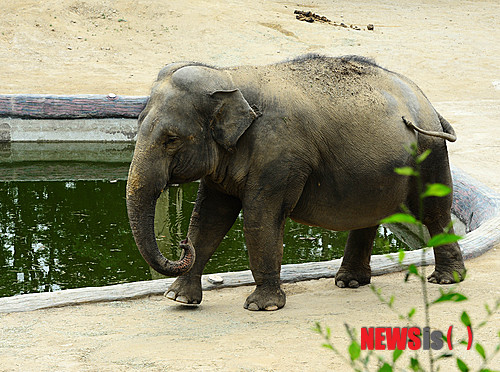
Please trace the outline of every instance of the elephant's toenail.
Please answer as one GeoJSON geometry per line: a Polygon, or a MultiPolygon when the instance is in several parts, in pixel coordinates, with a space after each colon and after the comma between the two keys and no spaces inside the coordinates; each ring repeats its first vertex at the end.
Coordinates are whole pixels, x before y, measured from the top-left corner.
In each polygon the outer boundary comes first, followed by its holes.
{"type": "Polygon", "coordinates": [[[336,284],[338,287],[343,288],[345,287],[345,283],[342,281],[337,281],[336,284]]]}
{"type": "Polygon", "coordinates": [[[259,309],[258,305],[254,303],[250,303],[247,308],[248,310],[253,311],[258,311],[259,309]]]}
{"type": "Polygon", "coordinates": [[[269,305],[271,306],[268,306],[264,309],[267,311],[273,311],[278,310],[278,306],[274,305],[269,305]]]}
{"type": "Polygon", "coordinates": [[[349,287],[352,288],[358,288],[359,286],[359,282],[355,280],[351,280],[349,283],[349,287]]]}
{"type": "Polygon", "coordinates": [[[184,296],[179,296],[174,300],[181,303],[187,304],[189,303],[188,299],[184,296]]]}
{"type": "Polygon", "coordinates": [[[169,299],[174,300],[176,299],[176,295],[175,292],[171,291],[170,291],[166,293],[165,296],[165,297],[169,299]]]}

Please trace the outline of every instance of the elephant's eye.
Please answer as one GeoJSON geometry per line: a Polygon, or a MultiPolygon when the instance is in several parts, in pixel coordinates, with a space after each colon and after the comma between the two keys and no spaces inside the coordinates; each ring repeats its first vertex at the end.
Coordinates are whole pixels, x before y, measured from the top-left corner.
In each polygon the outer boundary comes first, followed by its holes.
{"type": "Polygon", "coordinates": [[[168,136],[164,142],[163,144],[165,148],[172,144],[178,140],[178,137],[176,136],[168,136]]]}

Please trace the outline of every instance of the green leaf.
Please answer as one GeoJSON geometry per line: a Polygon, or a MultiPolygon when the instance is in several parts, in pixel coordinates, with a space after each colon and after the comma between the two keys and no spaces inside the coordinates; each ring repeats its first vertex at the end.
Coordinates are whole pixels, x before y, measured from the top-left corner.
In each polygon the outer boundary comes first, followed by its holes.
{"type": "Polygon", "coordinates": [[[486,302],[484,305],[488,315],[492,315],[492,312],[488,304],[486,302]]]}
{"type": "Polygon", "coordinates": [[[408,316],[408,318],[411,319],[414,315],[416,311],[416,310],[417,309],[413,308],[409,311],[408,316]]]}
{"type": "Polygon", "coordinates": [[[387,363],[384,363],[378,370],[378,372],[392,372],[393,370],[392,366],[387,363]]]}
{"type": "Polygon", "coordinates": [[[393,362],[396,362],[403,353],[403,350],[397,349],[395,349],[393,353],[392,360],[393,358],[393,362]]]}
{"type": "Polygon", "coordinates": [[[398,252],[398,262],[401,264],[403,261],[405,257],[405,251],[401,249],[398,252]]]}
{"type": "Polygon", "coordinates": [[[478,353],[478,355],[479,353],[485,362],[486,360],[486,356],[485,351],[481,344],[477,343],[476,342],[475,348],[478,353]]]}
{"type": "Polygon", "coordinates": [[[411,146],[407,146],[405,145],[403,146],[406,151],[413,157],[416,157],[417,155],[418,147],[416,143],[414,142],[409,145],[411,146]]]}
{"type": "Polygon", "coordinates": [[[435,247],[453,243],[458,241],[459,240],[463,239],[463,237],[457,235],[451,234],[442,233],[434,236],[427,242],[426,247],[435,247]]]}
{"type": "Polygon", "coordinates": [[[428,149],[426,151],[416,158],[416,163],[419,164],[420,164],[430,155],[431,151],[432,150],[428,149]]]}
{"type": "Polygon", "coordinates": [[[469,370],[468,366],[459,358],[457,358],[457,365],[460,371],[463,372],[468,372],[469,370]]]}
{"type": "Polygon", "coordinates": [[[414,371],[420,371],[421,369],[419,361],[417,358],[413,358],[413,356],[410,360],[410,368],[414,371]]]}
{"type": "Polygon", "coordinates": [[[388,303],[389,307],[392,307],[395,299],[394,295],[391,295],[390,299],[388,303]]]}
{"type": "Polygon", "coordinates": [[[325,343],[321,345],[324,346],[322,347],[332,350],[334,350],[333,346],[330,344],[325,343]]]}
{"type": "Polygon", "coordinates": [[[446,293],[442,292],[440,297],[433,301],[432,304],[438,303],[441,302],[448,302],[446,301],[455,302],[459,302],[467,300],[467,297],[460,293],[454,292],[450,292],[446,293]]]}
{"type": "Polygon", "coordinates": [[[417,275],[418,276],[419,275],[416,265],[412,264],[408,266],[408,272],[411,274],[417,275]]]}
{"type": "Polygon", "coordinates": [[[436,183],[435,184],[431,184],[427,185],[427,187],[425,191],[421,196],[421,198],[432,197],[430,196],[438,197],[442,197],[447,195],[451,193],[451,189],[447,186],[442,184],[436,183]]]}
{"type": "Polygon", "coordinates": [[[394,223],[401,223],[420,224],[417,219],[413,216],[409,214],[401,213],[396,213],[381,220],[380,222],[381,224],[394,223]]]}
{"type": "Polygon", "coordinates": [[[353,341],[350,345],[348,350],[350,355],[351,360],[354,361],[358,359],[360,357],[361,351],[360,345],[355,341],[353,341]]]}
{"type": "Polygon", "coordinates": [[[418,171],[414,170],[412,167],[406,166],[407,167],[395,168],[394,170],[397,174],[405,176],[419,176],[419,175],[418,171]]]}
{"type": "Polygon", "coordinates": [[[471,326],[471,322],[469,317],[467,313],[467,312],[464,311],[461,316],[461,322],[467,327],[471,326]]]}

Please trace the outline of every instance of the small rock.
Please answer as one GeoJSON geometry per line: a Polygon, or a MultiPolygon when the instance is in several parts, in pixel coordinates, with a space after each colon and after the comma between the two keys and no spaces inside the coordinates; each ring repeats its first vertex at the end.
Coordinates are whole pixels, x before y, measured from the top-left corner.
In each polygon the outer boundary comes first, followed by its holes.
{"type": "Polygon", "coordinates": [[[368,24],[367,27],[368,30],[373,31],[374,29],[374,25],[372,24],[368,24]]]}
{"type": "Polygon", "coordinates": [[[208,282],[210,282],[212,284],[222,284],[224,281],[222,277],[218,275],[214,274],[212,274],[207,277],[208,282]]]}

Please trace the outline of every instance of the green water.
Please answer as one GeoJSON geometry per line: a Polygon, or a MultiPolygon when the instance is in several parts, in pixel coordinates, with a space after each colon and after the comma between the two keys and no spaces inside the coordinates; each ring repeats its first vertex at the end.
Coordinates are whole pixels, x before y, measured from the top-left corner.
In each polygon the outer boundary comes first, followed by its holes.
{"type": "MultiPolygon", "coordinates": [[[[0,184],[0,296],[92,286],[98,286],[157,278],[160,274],[153,273],[137,251],[128,223],[125,202],[125,191],[126,181],[68,181],[4,182],[0,184]]],[[[177,244],[185,237],[197,190],[198,184],[193,183],[171,188],[160,198],[157,209],[156,228],[160,249],[173,260],[181,254],[177,244]]],[[[332,232],[319,228],[313,228],[290,221],[286,225],[283,263],[294,263],[329,260],[341,257],[347,236],[346,232],[332,232]]],[[[240,216],[206,267],[206,273],[244,270],[249,268],[240,216]]],[[[381,228],[375,244],[375,253],[379,254],[397,250],[404,246],[387,229],[381,228]]]]}
{"type": "MultiPolygon", "coordinates": [[[[4,159],[0,159],[0,297],[28,293],[92,286],[99,286],[158,278],[159,274],[153,272],[141,257],[136,247],[129,227],[125,202],[126,175],[133,148],[129,146],[119,151],[115,148],[115,156],[110,159],[113,148],[80,149],[78,144],[71,152],[49,146],[27,146],[17,147],[3,153],[4,159]],[[58,153],[57,161],[45,158],[47,153],[58,153]],[[84,152],[88,158],[94,150],[92,159],[78,160],[84,152]],[[23,159],[30,154],[27,162],[23,159]],[[18,153],[24,156],[18,159],[18,153]]],[[[158,201],[155,224],[160,249],[171,259],[177,259],[181,253],[177,243],[185,238],[199,183],[191,183],[186,185],[170,187],[158,201]]],[[[288,221],[285,230],[283,264],[330,260],[341,257],[348,232],[333,232],[288,221]]],[[[245,270],[249,268],[240,216],[206,267],[205,273],[245,270]]],[[[374,254],[393,252],[407,247],[386,228],[381,227],[375,243],[374,254]]]]}

